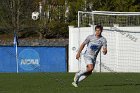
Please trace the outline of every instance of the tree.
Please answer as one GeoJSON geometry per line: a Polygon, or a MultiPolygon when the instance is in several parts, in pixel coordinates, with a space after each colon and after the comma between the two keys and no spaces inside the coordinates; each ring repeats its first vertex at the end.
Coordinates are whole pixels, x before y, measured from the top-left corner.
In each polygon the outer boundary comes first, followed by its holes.
{"type": "Polygon", "coordinates": [[[136,0],[114,0],[114,5],[113,3],[114,7],[114,11],[127,12],[133,12],[138,11],[138,9],[139,5],[137,3],[136,5],[136,0]]]}
{"type": "Polygon", "coordinates": [[[0,24],[0,28],[8,29],[5,31],[12,33],[15,31],[19,33],[19,37],[33,36],[32,32],[33,33],[37,35],[36,36],[41,39],[44,38],[48,38],[52,37],[53,38],[57,37],[58,39],[61,35],[63,37],[67,36],[68,38],[68,25],[72,25],[77,26],[77,17],[78,11],[96,11],[94,10],[101,11],[124,11],[126,12],[131,11],[131,12],[140,10],[140,7],[139,0],[0,0],[0,19],[1,23],[0,24]],[[32,12],[37,11],[39,11],[39,2],[41,2],[43,7],[41,17],[40,19],[35,21],[31,19],[31,16],[32,12]]]}
{"type": "MultiPolygon", "coordinates": [[[[13,31],[16,30],[14,31],[19,31],[21,29],[25,27],[25,23],[29,18],[29,16],[31,20],[31,17],[26,14],[29,12],[27,12],[30,6],[28,6],[29,0],[26,2],[23,0],[2,0],[1,3],[0,9],[1,13],[0,20],[2,21],[2,25],[1,23],[0,26],[4,27],[5,28],[9,28],[13,31]]],[[[27,23],[26,25],[28,25],[27,23]]]]}

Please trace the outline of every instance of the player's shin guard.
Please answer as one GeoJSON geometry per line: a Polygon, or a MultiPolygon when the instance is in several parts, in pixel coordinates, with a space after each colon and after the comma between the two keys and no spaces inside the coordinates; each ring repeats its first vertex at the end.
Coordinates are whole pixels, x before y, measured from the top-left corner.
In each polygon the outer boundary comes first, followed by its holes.
{"type": "Polygon", "coordinates": [[[83,80],[89,76],[87,75],[81,75],[81,76],[78,81],[78,83],[82,81],[83,80]]]}
{"type": "Polygon", "coordinates": [[[85,70],[81,70],[77,73],[79,76],[83,75],[89,71],[85,70]]]}
{"type": "Polygon", "coordinates": [[[80,71],[76,73],[74,79],[74,81],[77,85],[79,82],[79,78],[80,80],[80,81],[86,78],[87,77],[83,74],[87,73],[87,70],[80,70],[80,71]]]}

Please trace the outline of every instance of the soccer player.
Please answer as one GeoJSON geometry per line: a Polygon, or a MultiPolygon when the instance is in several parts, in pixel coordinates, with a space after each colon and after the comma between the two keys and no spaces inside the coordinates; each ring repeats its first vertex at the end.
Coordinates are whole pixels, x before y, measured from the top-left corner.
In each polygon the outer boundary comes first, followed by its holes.
{"type": "Polygon", "coordinates": [[[106,37],[105,39],[102,35],[103,27],[101,25],[97,25],[95,28],[95,34],[91,35],[89,35],[81,45],[76,56],[76,59],[79,60],[81,51],[82,51],[86,44],[87,46],[87,48],[84,54],[84,59],[87,66],[86,65],[86,70],[81,70],[76,73],[74,78],[74,82],[72,82],[72,84],[74,87],[78,87],[79,82],[83,80],[90,75],[91,75],[95,65],[96,59],[96,58],[98,54],[102,47],[103,50],[102,51],[104,55],[107,54],[107,44],[106,37]]]}

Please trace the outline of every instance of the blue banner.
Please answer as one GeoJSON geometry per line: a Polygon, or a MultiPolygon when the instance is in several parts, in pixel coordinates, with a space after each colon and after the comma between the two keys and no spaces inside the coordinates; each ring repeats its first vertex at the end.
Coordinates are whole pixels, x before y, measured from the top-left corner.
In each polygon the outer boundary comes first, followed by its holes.
{"type": "Polygon", "coordinates": [[[2,47],[1,45],[0,50],[0,72],[17,72],[17,62],[18,64],[18,71],[21,72],[66,72],[67,70],[66,53],[66,48],[64,47],[18,47],[17,55],[18,59],[17,61],[16,58],[16,52],[14,47],[2,47]]]}

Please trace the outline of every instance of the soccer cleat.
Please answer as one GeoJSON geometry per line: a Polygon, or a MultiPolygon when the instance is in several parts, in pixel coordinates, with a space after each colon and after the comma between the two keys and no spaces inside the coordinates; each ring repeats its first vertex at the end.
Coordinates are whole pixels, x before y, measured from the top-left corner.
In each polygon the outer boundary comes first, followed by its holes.
{"type": "Polygon", "coordinates": [[[74,82],[72,82],[72,84],[74,87],[78,87],[78,85],[74,82]]]}

